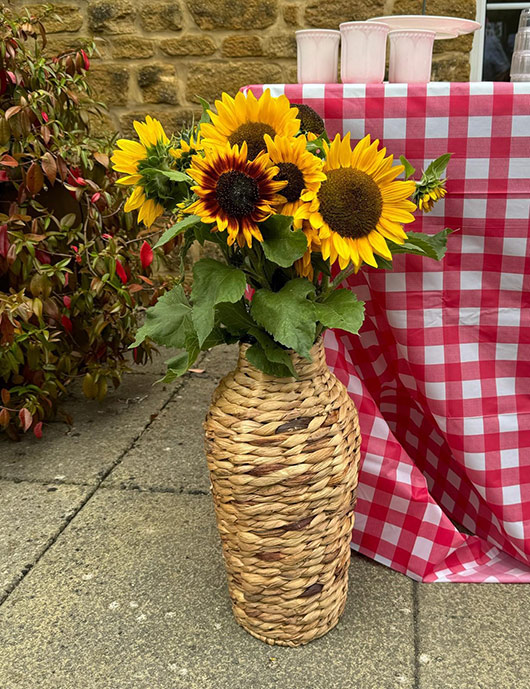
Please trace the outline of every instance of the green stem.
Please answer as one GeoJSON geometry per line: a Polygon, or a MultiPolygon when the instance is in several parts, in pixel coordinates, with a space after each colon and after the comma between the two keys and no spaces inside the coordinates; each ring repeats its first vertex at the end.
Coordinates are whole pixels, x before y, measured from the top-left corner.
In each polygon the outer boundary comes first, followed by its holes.
{"type": "Polygon", "coordinates": [[[355,272],[355,265],[350,265],[339,272],[332,282],[331,282],[329,291],[336,289],[342,282],[355,272]]]}

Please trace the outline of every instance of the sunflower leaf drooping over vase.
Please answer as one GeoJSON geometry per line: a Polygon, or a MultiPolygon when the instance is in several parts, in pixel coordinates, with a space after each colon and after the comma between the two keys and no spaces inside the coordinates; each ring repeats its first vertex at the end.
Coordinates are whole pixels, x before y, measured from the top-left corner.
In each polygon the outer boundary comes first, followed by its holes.
{"type": "Polygon", "coordinates": [[[357,413],[347,391],[326,366],[322,335],[327,328],[339,328],[356,334],[363,323],[364,305],[341,283],[364,265],[391,270],[393,254],[406,252],[441,259],[449,229],[432,236],[403,229],[413,221],[417,203],[427,210],[446,192],[441,175],[447,164],[446,158],[419,181],[397,179],[404,172],[407,178],[416,172],[405,159],[399,164],[367,136],[353,146],[348,135],[328,140],[321,117],[305,104],[291,104],[285,96],[273,98],[267,90],[258,100],[251,94],[223,95],[212,110],[207,104],[200,124],[169,139],[156,119],[134,124],[141,142],[120,140],[112,163],[132,190],[127,205],[148,227],[165,212],[176,216],[176,222],[159,237],[156,246],[179,241],[183,261],[193,242],[215,244],[220,259],[207,257],[194,262],[191,291],[183,277],[147,311],[145,323],[136,335],[136,346],[148,337],[158,344],[182,351],[167,362],[166,383],[187,372],[202,351],[219,344],[240,342],[238,367],[222,380],[215,392],[205,424],[207,458],[234,615],[247,632],[268,643],[295,646],[321,636],[336,624],[345,606],[360,443],[357,413]]]}

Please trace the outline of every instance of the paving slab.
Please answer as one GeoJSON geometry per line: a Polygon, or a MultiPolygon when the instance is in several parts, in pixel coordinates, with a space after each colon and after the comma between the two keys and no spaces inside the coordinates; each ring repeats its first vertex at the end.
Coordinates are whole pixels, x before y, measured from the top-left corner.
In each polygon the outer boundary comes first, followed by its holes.
{"type": "Polygon", "coordinates": [[[73,513],[79,509],[89,489],[81,486],[55,486],[21,482],[17,483],[0,480],[0,602],[13,587],[31,567],[64,526],[73,513]]]}
{"type": "Polygon", "coordinates": [[[219,380],[236,366],[238,348],[229,346],[216,348],[206,354],[200,365],[201,373],[191,373],[185,384],[157,417],[146,431],[106,479],[103,486],[192,492],[209,492],[210,483],[204,451],[203,422],[214,390],[219,380]]]}
{"type": "Polygon", "coordinates": [[[13,478],[17,479],[95,484],[132,444],[150,421],[152,415],[156,415],[176,390],[175,385],[153,385],[160,378],[166,356],[159,356],[146,367],[136,367],[124,376],[122,383],[118,389],[110,391],[106,399],[100,403],[86,400],[81,392],[81,383],[72,385],[68,396],[61,405],[74,418],[72,427],[60,421],[46,425],[43,438],[39,441],[31,434],[24,436],[18,444],[0,438],[0,478],[13,478]]]}
{"type": "Polygon", "coordinates": [[[419,608],[418,623],[419,653],[418,657],[419,689],[530,689],[530,637],[529,624],[530,602],[530,587],[522,584],[418,584],[419,608]]]}
{"type": "Polygon", "coordinates": [[[357,556],[351,567],[350,593],[344,618],[332,632],[302,648],[270,647],[250,636],[235,623],[231,612],[210,496],[99,489],[0,609],[0,688],[7,689],[205,689],[414,689],[412,582],[404,576],[357,556]]]}

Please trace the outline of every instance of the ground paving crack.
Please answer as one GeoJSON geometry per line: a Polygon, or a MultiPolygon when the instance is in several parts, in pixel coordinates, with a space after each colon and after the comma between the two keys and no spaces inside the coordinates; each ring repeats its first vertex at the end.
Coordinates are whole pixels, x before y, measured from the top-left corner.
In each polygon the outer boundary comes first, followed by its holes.
{"type": "Polygon", "coordinates": [[[420,664],[419,660],[420,652],[420,641],[419,618],[419,585],[417,581],[413,581],[412,595],[413,609],[413,623],[414,645],[414,689],[420,689],[420,664]]]}
{"type": "MultiPolygon", "coordinates": [[[[186,385],[192,378],[188,375],[181,379],[180,384],[176,384],[174,389],[158,410],[156,415],[152,414],[143,427],[119,456],[105,471],[98,474],[96,483],[88,486],[90,489],[78,506],[70,511],[57,531],[51,536],[40,550],[34,560],[21,571],[10,584],[8,584],[0,594],[0,608],[38,563],[43,556],[56,541],[99,489],[101,485],[112,472],[123,460],[155,420],[156,418],[186,385]]],[[[53,480],[49,482],[41,482],[45,485],[53,484],[53,480]]],[[[197,363],[203,360],[205,352],[197,363]]],[[[69,485],[63,481],[59,485],[69,485]]],[[[39,481],[27,481],[29,482],[40,483],[39,481]]]]}

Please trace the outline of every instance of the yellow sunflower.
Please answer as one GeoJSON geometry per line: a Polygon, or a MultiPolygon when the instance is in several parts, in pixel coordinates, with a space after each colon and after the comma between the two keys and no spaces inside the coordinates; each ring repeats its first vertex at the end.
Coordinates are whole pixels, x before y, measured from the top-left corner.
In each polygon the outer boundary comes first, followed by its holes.
{"type": "Polygon", "coordinates": [[[214,101],[218,113],[209,111],[211,123],[203,123],[200,128],[204,146],[223,146],[228,142],[232,145],[241,145],[246,142],[248,149],[249,159],[253,159],[266,148],[264,137],[267,133],[271,138],[277,135],[293,137],[297,134],[300,128],[300,121],[296,116],[296,110],[290,108],[289,100],[283,95],[273,99],[268,88],[258,100],[250,90],[246,94],[239,92],[234,98],[223,92],[221,100],[214,101]]]}
{"type": "Polygon", "coordinates": [[[191,166],[186,172],[198,183],[192,189],[199,198],[185,211],[200,216],[204,223],[217,223],[213,231],[228,231],[227,244],[232,245],[236,240],[239,246],[252,246],[252,239],[263,240],[258,224],[274,213],[274,207],[279,201],[277,193],[286,185],[286,181],[275,181],[274,177],[279,173],[279,168],[272,165],[267,153],[261,153],[253,160],[248,160],[247,145],[244,141],[240,147],[226,142],[222,148],[205,149],[204,156],[198,155],[193,156],[191,166]]]}
{"type": "Polygon", "coordinates": [[[426,213],[431,211],[435,203],[446,196],[447,190],[444,185],[445,180],[439,180],[438,182],[422,192],[417,192],[417,201],[419,209],[426,213]]]}
{"type": "Polygon", "coordinates": [[[317,192],[309,191],[302,195],[302,200],[311,202],[309,219],[312,227],[318,231],[323,259],[329,259],[333,263],[338,259],[340,267],[345,268],[351,261],[358,270],[363,261],[372,266],[377,267],[374,253],[391,260],[392,256],[385,239],[401,244],[407,239],[402,225],[414,221],[412,213],[417,207],[409,199],[416,187],[415,181],[397,181],[396,177],[405,169],[402,165],[392,166],[393,156],[385,157],[386,149],[378,150],[378,139],[371,143],[369,135],[360,141],[352,152],[349,133],[342,140],[338,134],[330,145],[324,143],[326,157],[324,168],[327,177],[317,192]]]}
{"type": "Polygon", "coordinates": [[[301,131],[306,133],[308,141],[314,140],[325,133],[325,125],[323,120],[315,110],[306,104],[295,103],[291,102],[291,108],[297,109],[298,113],[297,116],[300,120],[300,127],[301,131]]]}
{"type": "Polygon", "coordinates": [[[152,159],[155,155],[158,160],[163,158],[169,150],[169,141],[160,122],[148,115],[145,122],[133,121],[134,128],[138,135],[140,142],[121,138],[117,142],[118,150],[115,150],[111,160],[115,171],[125,173],[125,176],[116,181],[119,185],[135,186],[123,209],[127,212],[138,209],[138,220],[149,227],[160,216],[164,213],[164,208],[158,201],[155,194],[149,189],[149,182],[142,171],[142,167],[150,169],[156,167],[156,163],[152,159]]]}
{"type": "Polygon", "coordinates": [[[270,160],[280,168],[276,180],[285,180],[288,184],[281,190],[282,201],[277,209],[278,213],[289,216],[293,216],[295,228],[301,226],[303,218],[307,218],[309,205],[301,200],[302,192],[307,191],[317,192],[322,181],[326,179],[326,175],[322,171],[323,161],[306,150],[307,140],[304,134],[296,138],[277,135],[274,140],[266,133],[264,137],[270,160]]]}
{"type": "Polygon", "coordinates": [[[199,130],[195,137],[191,134],[188,140],[181,138],[176,148],[171,148],[170,152],[175,159],[179,160],[187,154],[192,154],[203,149],[201,138],[201,133],[199,130]]]}

